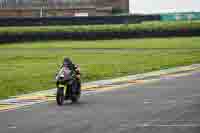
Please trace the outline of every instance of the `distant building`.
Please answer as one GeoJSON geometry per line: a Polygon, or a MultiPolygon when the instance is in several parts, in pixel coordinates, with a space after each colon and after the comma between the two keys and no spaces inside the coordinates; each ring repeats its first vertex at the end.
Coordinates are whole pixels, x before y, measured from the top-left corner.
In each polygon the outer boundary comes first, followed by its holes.
{"type": "Polygon", "coordinates": [[[0,0],[0,17],[3,16],[23,16],[27,17],[32,16],[40,17],[49,16],[100,16],[116,14],[123,13],[128,13],[129,11],[129,0],[0,0]]]}

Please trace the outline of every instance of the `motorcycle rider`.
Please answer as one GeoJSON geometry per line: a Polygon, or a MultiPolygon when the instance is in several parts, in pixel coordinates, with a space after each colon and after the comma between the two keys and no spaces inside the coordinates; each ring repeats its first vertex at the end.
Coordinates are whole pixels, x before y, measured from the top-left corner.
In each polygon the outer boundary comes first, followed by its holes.
{"type": "Polygon", "coordinates": [[[80,67],[77,65],[72,63],[71,59],[66,57],[66,59],[65,57],[63,63],[62,67],[67,67],[74,72],[75,72],[76,76],[76,78],[80,79],[80,67]]]}
{"type": "MultiPolygon", "coordinates": [[[[80,89],[81,87],[80,72],[80,67],[77,65],[72,63],[71,59],[66,57],[65,56],[62,67],[60,68],[68,67],[72,72],[72,73],[76,75],[75,77],[76,77],[77,82],[77,86],[74,88],[80,89]]],[[[81,91],[78,90],[74,90],[78,93],[81,91]]]]}

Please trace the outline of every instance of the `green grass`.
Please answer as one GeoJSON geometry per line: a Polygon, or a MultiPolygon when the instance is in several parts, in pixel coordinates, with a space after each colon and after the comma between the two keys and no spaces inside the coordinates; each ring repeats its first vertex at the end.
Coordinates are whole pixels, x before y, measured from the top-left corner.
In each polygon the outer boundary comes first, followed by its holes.
{"type": "Polygon", "coordinates": [[[39,26],[19,27],[0,27],[0,35],[15,34],[32,33],[36,33],[59,32],[84,32],[103,31],[107,32],[122,31],[166,31],[171,30],[190,29],[200,29],[200,22],[198,21],[187,21],[167,22],[159,22],[155,21],[157,22],[147,22],[140,24],[133,24],[125,25],[127,24],[111,25],[99,25],[71,26],[39,26]]]}
{"type": "Polygon", "coordinates": [[[39,90],[49,89],[55,87],[55,83],[53,82],[58,65],[61,64],[63,58],[67,56],[72,58],[75,63],[80,64],[82,73],[82,79],[84,82],[102,79],[106,79],[133,74],[142,73],[155,70],[177,66],[187,65],[195,63],[200,63],[200,37],[193,37],[191,38],[177,38],[155,39],[140,39],[118,40],[90,41],[57,41],[41,42],[8,44],[0,45],[0,98],[6,98],[9,96],[31,92],[39,90]]]}

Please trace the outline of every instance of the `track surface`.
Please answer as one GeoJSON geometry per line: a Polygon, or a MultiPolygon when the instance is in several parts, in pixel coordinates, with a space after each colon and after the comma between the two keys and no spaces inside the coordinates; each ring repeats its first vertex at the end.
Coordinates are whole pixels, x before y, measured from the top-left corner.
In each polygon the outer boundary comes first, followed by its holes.
{"type": "Polygon", "coordinates": [[[195,75],[184,77],[180,77],[176,79],[173,78],[162,80],[158,82],[139,85],[135,85],[125,88],[118,89],[106,92],[103,92],[91,95],[86,95],[82,97],[80,103],[71,105],[72,104],[66,103],[63,107],[59,107],[54,103],[48,103],[38,104],[31,107],[26,107],[22,109],[0,113],[0,133],[80,133],[78,132],[85,133],[200,133],[200,74],[196,73],[195,75]]]}

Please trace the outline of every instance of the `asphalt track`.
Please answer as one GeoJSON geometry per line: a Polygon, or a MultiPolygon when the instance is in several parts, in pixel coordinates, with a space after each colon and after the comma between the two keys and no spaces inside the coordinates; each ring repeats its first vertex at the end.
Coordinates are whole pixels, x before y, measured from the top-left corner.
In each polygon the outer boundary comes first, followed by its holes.
{"type": "Polygon", "coordinates": [[[102,92],[91,95],[84,95],[81,99],[79,103],[75,104],[66,103],[65,105],[61,107],[57,106],[55,102],[38,104],[32,106],[10,111],[0,113],[0,133],[80,133],[153,133],[200,133],[200,73],[195,73],[192,75],[175,78],[173,77],[164,79],[160,81],[130,86],[102,92]]]}

